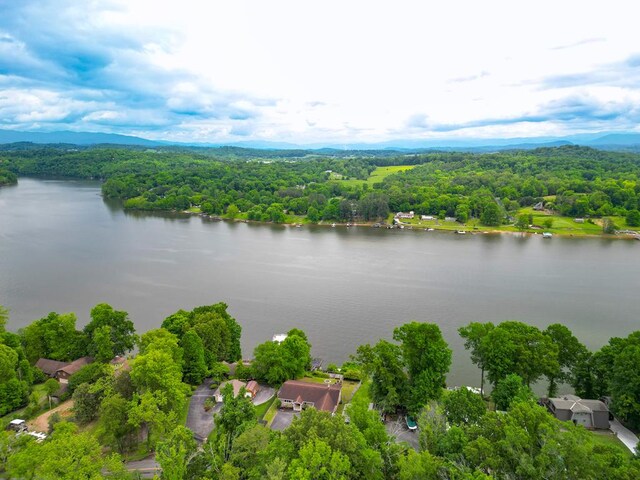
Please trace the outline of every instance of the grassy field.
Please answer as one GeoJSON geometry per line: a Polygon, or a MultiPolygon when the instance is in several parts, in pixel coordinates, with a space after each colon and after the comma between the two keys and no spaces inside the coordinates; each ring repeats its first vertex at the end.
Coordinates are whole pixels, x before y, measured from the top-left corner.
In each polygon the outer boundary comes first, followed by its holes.
{"type": "Polygon", "coordinates": [[[365,183],[372,187],[376,183],[380,183],[385,178],[390,175],[400,172],[412,169],[413,165],[402,165],[396,166],[377,167],[366,180],[354,179],[350,179],[346,180],[342,179],[334,180],[343,184],[353,186],[357,186],[365,184],[365,183]]]}
{"type": "MultiPolygon", "coordinates": [[[[535,211],[531,208],[522,208],[514,216],[531,214],[533,218],[532,224],[542,228],[536,229],[531,228],[524,231],[530,233],[536,233],[549,232],[554,234],[575,236],[602,235],[602,219],[593,219],[593,224],[586,220],[582,223],[576,222],[574,218],[567,217],[535,211]],[[549,220],[553,223],[551,227],[546,227],[545,222],[549,220]]],[[[471,219],[465,225],[454,221],[437,220],[421,220],[418,214],[412,219],[403,219],[402,223],[407,227],[418,229],[433,228],[438,230],[461,231],[491,231],[520,232],[514,225],[488,226],[481,225],[478,219],[471,219]]],[[[616,226],[618,230],[640,230],[638,227],[628,227],[624,217],[612,216],[611,219],[616,226]]],[[[393,215],[389,216],[388,222],[393,223],[393,215]]]]}
{"type": "Polygon", "coordinates": [[[632,456],[631,452],[612,432],[608,431],[591,431],[595,443],[598,443],[603,445],[610,446],[620,449],[621,453],[628,456],[632,456]]]}

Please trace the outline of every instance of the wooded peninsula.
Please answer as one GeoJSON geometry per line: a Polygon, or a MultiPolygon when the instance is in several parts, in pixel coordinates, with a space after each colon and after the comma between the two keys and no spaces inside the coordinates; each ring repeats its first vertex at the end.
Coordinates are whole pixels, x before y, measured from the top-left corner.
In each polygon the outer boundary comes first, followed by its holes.
{"type": "Polygon", "coordinates": [[[205,148],[169,147],[150,149],[132,147],[8,144],[0,149],[0,178],[11,184],[15,175],[49,176],[103,180],[103,197],[121,200],[126,209],[187,212],[228,219],[280,223],[363,223],[415,228],[467,231],[512,231],[585,235],[632,233],[640,224],[640,154],[605,151],[576,146],[507,151],[496,153],[359,151],[254,150],[233,147],[205,148]]]}

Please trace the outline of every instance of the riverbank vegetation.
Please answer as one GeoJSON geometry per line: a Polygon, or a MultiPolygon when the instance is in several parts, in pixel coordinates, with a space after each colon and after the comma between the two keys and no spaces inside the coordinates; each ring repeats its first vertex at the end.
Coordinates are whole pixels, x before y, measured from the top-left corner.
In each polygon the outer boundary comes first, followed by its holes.
{"type": "MultiPolygon", "coordinates": [[[[561,384],[572,384],[577,394],[590,398],[609,395],[613,412],[632,429],[640,427],[638,367],[640,363],[640,331],[624,339],[614,338],[598,352],[590,353],[566,327],[557,323],[542,330],[519,322],[471,323],[458,331],[479,370],[481,385],[485,378],[494,386],[490,398],[464,387],[449,389],[445,388],[452,353],[436,324],[411,322],[394,329],[393,340],[359,346],[350,363],[327,367],[364,380],[362,384],[350,383],[337,415],[306,408],[284,431],[273,431],[260,420],[272,421],[279,401],[274,398],[257,409],[242,391],[235,398],[230,384],[223,389],[223,401],[214,418],[214,429],[201,446],[183,424],[192,388],[206,377],[230,377],[226,362],[235,362],[235,377],[262,380],[276,387],[290,378],[324,381],[329,373],[311,372],[311,346],[305,332],[293,328],[282,342],[268,341],[256,347],[252,363],[239,362],[241,325],[229,315],[224,303],[177,311],[162,322],[162,327],[137,335],[127,314],[102,303],[91,309],[91,322],[81,330],[75,328],[75,315],[52,313],[15,333],[6,331],[7,310],[1,309],[0,386],[20,384],[18,401],[2,398],[5,409],[15,409],[53,395],[63,399],[65,394],[48,387],[43,373],[33,365],[44,354],[64,362],[89,353],[95,360],[71,375],[67,389],[73,400],[72,417],[50,416],[48,438],[41,442],[3,430],[0,434],[0,476],[19,479],[133,479],[122,458],[142,458],[153,452],[163,479],[399,479],[600,479],[635,479],[640,475],[640,460],[624,452],[614,438],[599,438],[581,426],[557,420],[538,404],[529,386],[543,379],[549,383],[549,395],[556,395],[561,384]],[[417,418],[417,433],[401,428],[406,414],[417,418]]],[[[36,415],[38,411],[21,411],[20,416],[36,415]]]]}
{"type": "Polygon", "coordinates": [[[404,154],[393,152],[294,151],[284,152],[237,149],[165,149],[149,150],[99,147],[78,149],[49,146],[8,150],[1,153],[2,161],[10,171],[22,175],[40,175],[103,179],[103,196],[121,200],[127,209],[190,211],[224,218],[278,223],[359,222],[391,222],[393,213],[414,211],[415,219],[402,223],[428,228],[472,229],[562,233],[575,235],[608,233],[640,226],[640,154],[609,152],[574,146],[484,154],[440,152],[404,154]]]}
{"type": "Polygon", "coordinates": [[[6,169],[2,168],[0,168],[0,187],[9,185],[13,185],[17,183],[17,175],[14,173],[6,169]]]}

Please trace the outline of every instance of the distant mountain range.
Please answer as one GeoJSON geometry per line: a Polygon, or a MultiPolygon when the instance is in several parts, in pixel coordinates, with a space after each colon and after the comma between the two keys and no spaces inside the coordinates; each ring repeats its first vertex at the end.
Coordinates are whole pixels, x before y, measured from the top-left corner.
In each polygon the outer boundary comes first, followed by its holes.
{"type": "Polygon", "coordinates": [[[588,134],[581,134],[562,137],[533,137],[474,139],[452,139],[446,140],[420,139],[395,140],[373,143],[353,143],[341,144],[331,143],[295,144],[283,142],[257,141],[250,141],[223,143],[177,143],[166,141],[155,141],[133,136],[105,133],[63,131],[55,132],[33,132],[6,130],[0,130],[0,144],[23,142],[38,144],[66,144],[87,146],[102,144],[147,147],[157,147],[175,145],[186,147],[216,147],[229,146],[258,149],[271,149],[286,150],[290,149],[311,150],[329,149],[334,150],[389,150],[405,152],[411,152],[424,150],[467,151],[485,152],[512,149],[529,149],[573,144],[603,149],[640,151],[640,133],[613,133],[603,132],[588,134]]]}

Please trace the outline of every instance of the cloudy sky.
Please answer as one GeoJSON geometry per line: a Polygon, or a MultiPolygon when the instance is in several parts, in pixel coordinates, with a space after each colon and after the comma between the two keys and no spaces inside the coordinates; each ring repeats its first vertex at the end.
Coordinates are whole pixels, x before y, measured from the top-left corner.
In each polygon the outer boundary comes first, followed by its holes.
{"type": "Polygon", "coordinates": [[[213,142],[263,140],[299,143],[336,142],[374,142],[398,139],[525,137],[608,131],[640,131],[640,37],[634,3],[629,1],[440,1],[324,1],[99,0],[0,0],[0,128],[39,131],[67,130],[117,133],[177,141],[213,142]]]}

